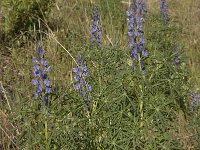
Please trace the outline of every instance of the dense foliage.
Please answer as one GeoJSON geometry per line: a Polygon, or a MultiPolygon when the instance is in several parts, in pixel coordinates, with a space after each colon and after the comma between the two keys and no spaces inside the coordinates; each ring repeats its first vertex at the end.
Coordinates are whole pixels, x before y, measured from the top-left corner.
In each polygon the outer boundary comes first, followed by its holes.
{"type": "MultiPolygon", "coordinates": [[[[34,1],[22,0],[18,1],[4,0],[4,7],[11,10],[7,12],[8,18],[5,22],[5,33],[9,35],[16,35],[27,32],[46,35],[34,41],[28,41],[30,34],[19,40],[25,42],[24,46],[13,46],[12,56],[21,68],[13,78],[20,81],[14,81],[13,86],[17,87],[13,92],[12,96],[2,98],[1,106],[6,106],[5,109],[9,115],[8,119],[11,125],[8,140],[0,141],[0,148],[9,149],[14,148],[23,149],[66,150],[70,149],[95,150],[119,149],[126,150],[188,149],[198,149],[200,137],[200,111],[199,107],[200,97],[198,93],[192,93],[191,73],[188,67],[185,55],[185,48],[180,39],[181,28],[176,25],[169,16],[167,9],[167,4],[165,0],[160,0],[160,14],[148,12],[147,0],[133,0],[130,6],[117,12],[120,2],[107,4],[110,9],[105,8],[106,0],[96,4],[92,3],[85,9],[89,11],[87,29],[80,29],[77,25],[65,23],[67,27],[54,32],[49,28],[41,33],[38,22],[48,27],[45,23],[50,14],[51,7],[56,3],[57,9],[62,9],[54,0],[43,1],[39,0],[34,1]],[[25,57],[21,63],[17,54],[24,48],[25,57]],[[105,24],[108,10],[109,18],[113,14],[114,21],[109,24],[105,24]],[[108,36],[109,28],[112,24],[113,34],[112,40],[108,36]],[[186,134],[187,139],[182,139],[182,134],[186,134]],[[25,50],[30,47],[30,54],[25,50]],[[67,70],[62,79],[63,71],[67,70]],[[32,30],[37,25],[38,30],[32,30]],[[90,33],[84,36],[84,32],[90,33]],[[118,20],[122,22],[117,25],[118,20]]],[[[80,5],[71,3],[75,17],[75,11],[80,9],[80,5]]],[[[2,91],[4,91],[3,85],[1,85],[2,91]]]]}
{"type": "Polygon", "coordinates": [[[47,23],[47,17],[48,17],[53,4],[55,3],[55,0],[8,0],[4,0],[0,3],[2,3],[3,9],[3,14],[5,18],[4,25],[5,38],[9,38],[14,36],[18,36],[27,32],[34,29],[35,30],[44,30],[44,26],[41,25],[45,23],[41,23],[43,22],[47,23]]]}

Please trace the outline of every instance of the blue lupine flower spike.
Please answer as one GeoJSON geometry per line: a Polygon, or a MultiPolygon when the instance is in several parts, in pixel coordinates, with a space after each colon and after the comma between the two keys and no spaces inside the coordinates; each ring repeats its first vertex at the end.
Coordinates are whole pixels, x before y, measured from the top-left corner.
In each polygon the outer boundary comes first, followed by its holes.
{"type": "Polygon", "coordinates": [[[131,4],[129,9],[126,14],[127,14],[128,30],[129,28],[128,35],[130,38],[128,45],[131,47],[130,54],[131,52],[131,57],[133,61],[133,70],[136,70],[137,68],[138,62],[139,60],[140,62],[141,70],[143,73],[145,69],[145,66],[142,59],[148,56],[148,52],[144,49],[144,44],[146,41],[143,37],[144,33],[142,25],[143,19],[143,17],[146,12],[144,8],[144,5],[146,8],[146,1],[138,0],[136,3],[136,0],[133,0],[131,4]],[[140,60],[138,58],[139,55],[140,59],[140,60]]]}
{"type": "Polygon", "coordinates": [[[160,12],[162,19],[166,22],[170,21],[169,20],[169,14],[168,9],[167,0],[160,0],[160,12]]]}
{"type": "MultiPolygon", "coordinates": [[[[32,61],[34,64],[33,68],[33,72],[35,79],[32,80],[32,84],[37,87],[36,88],[34,95],[35,99],[38,99],[43,100],[43,101],[47,107],[48,103],[48,98],[49,92],[50,94],[52,90],[51,87],[51,83],[47,75],[50,70],[50,66],[47,65],[49,64],[45,61],[44,56],[44,49],[43,51],[42,47],[38,47],[36,54],[36,58],[33,58],[32,61]]],[[[40,110],[42,106],[41,101],[39,101],[38,105],[38,109],[40,110]]]]}
{"type": "Polygon", "coordinates": [[[143,13],[144,11],[143,16],[145,19],[147,12],[147,0],[144,0],[143,3],[143,13]]]}
{"type": "Polygon", "coordinates": [[[200,94],[192,94],[192,98],[191,105],[193,112],[197,111],[198,109],[199,107],[200,109],[200,94]]]}
{"type": "Polygon", "coordinates": [[[92,97],[91,96],[90,92],[92,91],[92,87],[87,83],[86,79],[88,76],[89,75],[87,69],[86,65],[85,65],[83,60],[80,55],[77,60],[77,64],[78,64],[77,66],[73,68],[73,72],[75,73],[74,80],[75,85],[74,86],[75,90],[79,91],[80,96],[84,99],[84,101],[85,105],[89,112],[91,112],[91,110],[89,104],[90,101],[92,97]]]}
{"type": "Polygon", "coordinates": [[[91,37],[91,41],[93,44],[96,43],[100,46],[102,45],[101,41],[101,37],[102,33],[101,30],[100,19],[99,12],[97,7],[95,7],[95,10],[94,8],[93,13],[90,26],[91,37]]]}

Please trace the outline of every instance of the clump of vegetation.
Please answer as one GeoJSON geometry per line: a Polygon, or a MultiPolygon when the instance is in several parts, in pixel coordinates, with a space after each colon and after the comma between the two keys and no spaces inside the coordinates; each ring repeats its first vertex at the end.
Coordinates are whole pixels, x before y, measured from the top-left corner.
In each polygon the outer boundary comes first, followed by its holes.
{"type": "MultiPolygon", "coordinates": [[[[113,149],[132,149],[136,150],[151,149],[198,149],[200,135],[199,116],[199,96],[198,91],[193,91],[192,75],[188,66],[184,46],[181,42],[182,27],[178,27],[169,14],[166,0],[160,0],[160,13],[148,10],[148,2],[144,0],[133,0],[130,4],[122,2],[126,5],[121,7],[121,1],[98,1],[90,2],[82,1],[68,1],[65,9],[70,13],[63,27],[54,32],[49,28],[45,31],[29,30],[39,17],[42,22],[46,22],[44,13],[50,11],[54,2],[58,11],[57,16],[63,8],[65,1],[41,1],[33,2],[25,1],[13,2],[18,6],[24,3],[31,6],[37,5],[41,9],[38,13],[36,7],[31,7],[27,10],[38,17],[24,18],[27,26],[10,26],[6,29],[7,33],[19,34],[18,29],[22,31],[37,34],[41,37],[34,43],[24,34],[24,39],[19,38],[25,45],[13,45],[12,50],[11,60],[13,69],[11,86],[14,87],[12,93],[7,93],[7,88],[4,88],[11,76],[6,77],[10,70],[6,69],[7,65],[3,67],[4,80],[0,84],[3,100],[0,104],[5,123],[0,126],[4,139],[0,146],[4,149],[56,149],[96,149],[100,150],[113,149]],[[40,36],[45,33],[46,37],[40,36]],[[85,28],[80,28],[80,24],[85,28]]],[[[17,24],[21,23],[15,16],[13,22],[17,24]]],[[[17,8],[23,15],[24,8],[17,8]]]]}
{"type": "Polygon", "coordinates": [[[3,15],[6,17],[4,23],[4,30],[6,38],[11,38],[14,36],[18,36],[21,34],[23,34],[30,31],[31,30],[44,30],[43,22],[47,23],[46,22],[52,7],[55,2],[55,0],[44,0],[46,1],[40,0],[32,0],[34,1],[26,0],[21,0],[17,1],[9,0],[4,0],[0,3],[2,3],[3,15]]]}

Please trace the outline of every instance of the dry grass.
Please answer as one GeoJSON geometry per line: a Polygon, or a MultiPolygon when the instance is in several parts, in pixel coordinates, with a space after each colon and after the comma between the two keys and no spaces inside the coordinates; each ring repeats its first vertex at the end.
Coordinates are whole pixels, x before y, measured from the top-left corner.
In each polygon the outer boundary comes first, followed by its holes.
{"type": "Polygon", "coordinates": [[[171,0],[170,3],[170,12],[172,17],[176,19],[174,20],[178,23],[176,24],[180,26],[183,28],[183,33],[181,38],[183,43],[185,44],[185,48],[188,59],[189,58],[188,62],[189,64],[194,77],[194,79],[196,82],[196,87],[199,87],[200,85],[200,43],[197,41],[200,41],[200,35],[199,37],[200,29],[200,1],[198,0],[171,0]]]}
{"type": "MultiPolygon", "coordinates": [[[[199,37],[200,29],[200,1],[198,0],[168,0],[169,8],[169,13],[171,17],[171,18],[177,25],[183,29],[180,39],[184,45],[185,47],[186,54],[188,58],[188,63],[191,69],[193,75],[193,79],[195,83],[197,89],[200,85],[200,43],[197,41],[200,41],[200,35],[199,37]]],[[[159,0],[149,0],[149,11],[155,13],[155,12],[159,13],[159,0]]]]}
{"type": "MultiPolygon", "coordinates": [[[[10,124],[9,117],[7,114],[11,114],[5,111],[7,110],[0,110],[0,123],[1,121],[0,128],[0,140],[1,138],[0,145],[0,150],[1,148],[5,150],[7,149],[11,149],[11,147],[13,147],[17,148],[17,146],[15,142],[15,135],[13,135],[14,131],[17,133],[16,128],[11,122],[10,124]]],[[[9,106],[9,103],[6,95],[4,92],[4,96],[6,100],[7,98],[7,103],[9,106]]]]}

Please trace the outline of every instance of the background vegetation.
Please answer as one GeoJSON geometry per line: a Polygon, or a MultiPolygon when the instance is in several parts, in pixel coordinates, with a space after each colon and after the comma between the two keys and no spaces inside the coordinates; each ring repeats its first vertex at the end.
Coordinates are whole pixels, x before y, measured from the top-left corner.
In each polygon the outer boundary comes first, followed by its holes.
{"type": "Polygon", "coordinates": [[[145,37],[147,41],[144,46],[149,52],[149,57],[144,61],[147,66],[147,75],[132,72],[129,57],[127,19],[125,13],[129,6],[128,1],[124,0],[33,0],[1,0],[0,5],[0,119],[0,149],[67,149],[148,149],[198,149],[200,145],[200,117],[198,108],[192,111],[190,103],[192,99],[191,94],[200,92],[200,45],[199,41],[200,25],[200,2],[196,0],[189,1],[168,0],[170,23],[166,26],[160,18],[159,1],[155,0],[149,0],[147,4],[148,12],[144,25],[145,37]],[[51,66],[49,77],[52,83],[53,92],[50,97],[49,114],[47,115],[45,109],[39,112],[36,107],[37,103],[33,96],[34,92],[34,87],[31,82],[34,77],[32,70],[33,66],[32,59],[39,44],[45,49],[45,58],[51,66]],[[72,68],[76,66],[74,60],[79,54],[83,56],[89,72],[88,82],[92,85],[92,99],[90,106],[93,111],[88,113],[83,100],[74,89],[74,85],[72,68]],[[93,6],[98,6],[101,18],[102,36],[102,48],[90,44],[90,25],[93,6]],[[181,63],[177,65],[172,62],[177,55],[181,63]]]}

